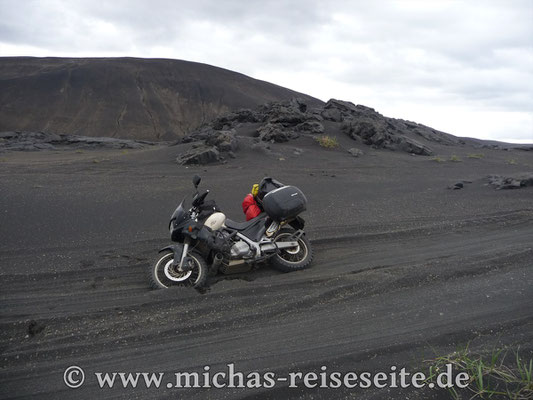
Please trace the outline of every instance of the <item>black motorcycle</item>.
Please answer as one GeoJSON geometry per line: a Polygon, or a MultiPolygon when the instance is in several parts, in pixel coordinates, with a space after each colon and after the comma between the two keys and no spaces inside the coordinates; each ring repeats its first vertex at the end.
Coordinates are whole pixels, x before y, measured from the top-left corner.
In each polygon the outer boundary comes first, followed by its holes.
{"type": "Polygon", "coordinates": [[[303,230],[305,222],[299,214],[305,211],[307,202],[305,195],[296,187],[284,185],[277,180],[267,177],[261,181],[256,198],[263,212],[256,217],[246,222],[236,222],[229,219],[219,210],[215,202],[206,200],[209,190],[201,194],[197,190],[201,179],[197,174],[193,179],[195,191],[190,208],[186,210],[185,199],[180,203],[172,215],[169,225],[171,240],[177,243],[159,250],[160,257],[151,268],[151,279],[153,288],[167,288],[171,286],[186,286],[201,288],[206,284],[207,277],[220,273],[227,274],[247,272],[262,262],[267,261],[275,268],[284,272],[300,270],[309,267],[313,256],[311,245],[303,230]]]}

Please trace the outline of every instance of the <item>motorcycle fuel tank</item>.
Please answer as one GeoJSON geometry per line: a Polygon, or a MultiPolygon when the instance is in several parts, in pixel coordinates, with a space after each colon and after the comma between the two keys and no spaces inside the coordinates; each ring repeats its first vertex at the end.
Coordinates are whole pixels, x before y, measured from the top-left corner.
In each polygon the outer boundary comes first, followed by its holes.
{"type": "Polygon", "coordinates": [[[215,231],[220,229],[223,225],[226,219],[226,217],[223,213],[219,212],[215,212],[207,218],[204,224],[206,226],[210,228],[211,230],[215,231]]]}

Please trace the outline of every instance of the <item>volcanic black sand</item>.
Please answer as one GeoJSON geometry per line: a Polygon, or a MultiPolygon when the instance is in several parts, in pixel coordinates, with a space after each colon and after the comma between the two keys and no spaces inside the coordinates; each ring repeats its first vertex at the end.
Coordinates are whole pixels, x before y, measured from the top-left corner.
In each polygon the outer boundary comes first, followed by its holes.
{"type": "Polygon", "coordinates": [[[481,353],[505,346],[529,360],[533,354],[533,187],[499,191],[488,184],[487,175],[512,175],[533,170],[533,156],[531,151],[480,149],[432,145],[436,158],[363,146],[364,155],[355,158],[347,152],[351,138],[339,136],[340,148],[332,150],[322,149],[311,137],[303,136],[286,144],[271,144],[271,153],[243,149],[234,160],[207,166],[180,166],[174,161],[183,145],[135,150],[53,150],[29,153],[9,152],[0,155],[1,331],[0,397],[7,398],[294,398],[450,398],[445,390],[349,389],[290,389],[281,381],[272,389],[143,389],[99,389],[94,372],[202,372],[207,364],[213,372],[225,370],[230,362],[240,371],[272,371],[284,376],[290,371],[320,372],[323,365],[330,371],[389,371],[392,365],[426,372],[425,360],[450,353],[469,343],[472,351],[481,353]],[[268,175],[301,188],[308,198],[307,230],[316,254],[309,270],[286,274],[265,267],[243,275],[213,278],[206,293],[184,288],[152,291],[146,274],[160,247],[169,244],[167,222],[178,202],[192,191],[191,177],[197,173],[203,177],[201,187],[211,189],[210,197],[234,220],[244,220],[239,205],[253,183],[268,175]],[[69,389],[62,380],[65,369],[73,364],[85,369],[86,383],[78,389],[69,389]],[[448,188],[463,182],[460,191],[448,188]]]}

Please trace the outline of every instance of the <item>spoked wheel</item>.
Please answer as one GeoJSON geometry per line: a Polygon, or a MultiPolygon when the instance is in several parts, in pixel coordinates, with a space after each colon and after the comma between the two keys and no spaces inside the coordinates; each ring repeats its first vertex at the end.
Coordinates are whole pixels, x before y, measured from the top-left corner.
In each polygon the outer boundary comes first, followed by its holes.
{"type": "MultiPolygon", "coordinates": [[[[279,253],[270,259],[273,267],[284,272],[288,272],[305,269],[309,266],[312,261],[313,255],[311,245],[309,241],[303,234],[297,241],[297,247],[279,249],[279,253]]],[[[289,228],[282,228],[273,241],[277,243],[295,241],[292,237],[294,235],[295,231],[289,228]]]]}
{"type": "Polygon", "coordinates": [[[173,267],[174,255],[172,251],[169,250],[162,253],[160,257],[151,269],[151,280],[153,288],[167,288],[173,286],[186,286],[198,288],[204,286],[207,276],[206,263],[200,255],[189,251],[187,259],[190,264],[188,271],[179,271],[173,267]]]}

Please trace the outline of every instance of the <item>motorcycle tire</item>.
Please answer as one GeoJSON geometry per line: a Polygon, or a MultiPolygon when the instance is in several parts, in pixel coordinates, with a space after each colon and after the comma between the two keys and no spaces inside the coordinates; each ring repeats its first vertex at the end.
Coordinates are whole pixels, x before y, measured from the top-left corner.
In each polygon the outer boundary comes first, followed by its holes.
{"type": "MultiPolygon", "coordinates": [[[[298,245],[296,248],[280,249],[278,253],[270,259],[271,265],[276,269],[283,272],[289,272],[306,269],[311,264],[313,257],[313,251],[310,243],[306,236],[302,235],[298,240],[298,245]]],[[[289,240],[291,236],[296,232],[290,228],[282,228],[277,234],[274,239],[274,242],[279,242],[285,240],[289,240]]]]}
{"type": "Polygon", "coordinates": [[[166,250],[160,254],[158,259],[151,268],[150,279],[152,288],[157,289],[161,289],[176,286],[200,288],[205,285],[207,278],[207,268],[206,263],[202,256],[194,251],[188,253],[189,260],[194,263],[193,267],[190,271],[184,272],[176,271],[172,269],[172,265],[174,257],[174,253],[170,250],[166,250]]]}

